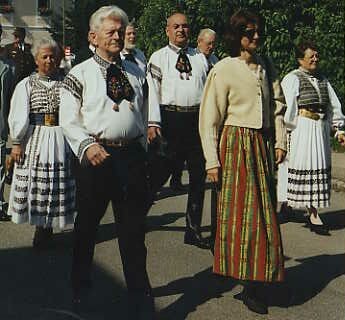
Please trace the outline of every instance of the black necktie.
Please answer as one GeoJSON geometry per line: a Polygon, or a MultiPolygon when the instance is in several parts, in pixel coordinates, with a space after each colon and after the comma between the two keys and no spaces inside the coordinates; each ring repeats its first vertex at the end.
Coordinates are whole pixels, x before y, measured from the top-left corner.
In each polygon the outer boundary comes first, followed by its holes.
{"type": "Polygon", "coordinates": [[[133,54],[131,53],[126,53],[125,55],[124,53],[125,59],[126,60],[127,60],[136,64],[138,64],[133,54]]]}
{"type": "Polygon", "coordinates": [[[185,73],[186,75],[186,79],[189,80],[189,76],[191,75],[192,67],[188,57],[185,49],[181,49],[178,54],[177,62],[175,68],[180,72],[180,76],[182,80],[183,79],[182,74],[185,73]]]}
{"type": "Polygon", "coordinates": [[[125,100],[131,101],[135,94],[133,89],[127,77],[123,72],[120,67],[116,66],[115,64],[111,64],[107,69],[106,79],[107,87],[107,94],[115,103],[119,103],[123,99],[127,99],[125,100]]]}

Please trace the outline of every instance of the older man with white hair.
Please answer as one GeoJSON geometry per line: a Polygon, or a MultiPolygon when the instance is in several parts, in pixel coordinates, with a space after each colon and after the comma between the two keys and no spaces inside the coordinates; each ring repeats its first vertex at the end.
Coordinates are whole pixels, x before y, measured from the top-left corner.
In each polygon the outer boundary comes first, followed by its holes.
{"type": "Polygon", "coordinates": [[[72,282],[74,293],[74,302],[77,304],[82,301],[83,294],[91,285],[91,266],[94,252],[97,228],[111,200],[117,225],[117,234],[125,278],[133,312],[137,302],[150,301],[151,289],[146,269],[145,218],[149,206],[146,167],[146,153],[143,147],[145,126],[143,105],[146,98],[143,89],[145,81],[143,74],[136,65],[120,58],[120,53],[123,48],[125,30],[128,20],[126,13],[116,6],[104,6],[95,11],[90,19],[90,38],[96,49],[95,55],[71,69],[65,80],[61,95],[60,121],[72,149],[80,161],[75,170],[77,186],[77,206],[78,212],[75,223],[75,237],[72,272],[72,282]]]}
{"type": "Polygon", "coordinates": [[[198,46],[197,47],[198,51],[204,54],[207,60],[209,68],[209,70],[218,62],[218,58],[213,54],[216,44],[216,33],[214,30],[207,28],[200,30],[197,41],[198,46]]]}
{"type": "Polygon", "coordinates": [[[137,64],[140,69],[146,74],[147,61],[145,55],[141,50],[136,47],[136,43],[137,31],[135,26],[133,22],[132,22],[127,25],[125,32],[125,38],[124,47],[121,53],[122,60],[123,59],[125,59],[132,62],[133,63],[137,64]]]}

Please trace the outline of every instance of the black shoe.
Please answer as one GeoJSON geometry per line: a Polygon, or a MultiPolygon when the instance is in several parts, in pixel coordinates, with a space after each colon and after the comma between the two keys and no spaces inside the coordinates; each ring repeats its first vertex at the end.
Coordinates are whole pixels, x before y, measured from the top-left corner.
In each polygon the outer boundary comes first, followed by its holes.
{"type": "Polygon", "coordinates": [[[257,297],[253,296],[243,295],[243,302],[247,307],[250,310],[256,313],[261,314],[268,314],[268,309],[266,304],[258,299],[257,297]]]}
{"type": "Polygon", "coordinates": [[[183,192],[185,189],[181,181],[182,180],[175,180],[171,179],[170,182],[170,187],[173,191],[178,192],[183,192]]]}
{"type": "Polygon", "coordinates": [[[43,249],[48,247],[50,243],[51,237],[52,239],[53,229],[51,228],[46,228],[39,226],[37,226],[35,231],[33,241],[33,247],[37,249],[43,249]]]}
{"type": "Polygon", "coordinates": [[[210,243],[207,239],[203,238],[200,232],[197,232],[191,229],[187,229],[184,236],[184,243],[187,244],[196,246],[202,249],[210,249],[211,247],[210,243]]]}
{"type": "Polygon", "coordinates": [[[311,224],[310,222],[310,230],[311,232],[315,232],[316,234],[326,236],[330,236],[329,228],[327,226],[323,225],[319,225],[311,224]]]}
{"type": "Polygon", "coordinates": [[[6,212],[2,211],[0,213],[0,221],[11,221],[11,216],[7,215],[6,212]]]}
{"type": "Polygon", "coordinates": [[[286,223],[292,221],[294,221],[295,217],[294,211],[293,211],[291,207],[287,205],[288,204],[284,202],[281,206],[281,208],[278,214],[278,219],[280,224],[286,223]]]}

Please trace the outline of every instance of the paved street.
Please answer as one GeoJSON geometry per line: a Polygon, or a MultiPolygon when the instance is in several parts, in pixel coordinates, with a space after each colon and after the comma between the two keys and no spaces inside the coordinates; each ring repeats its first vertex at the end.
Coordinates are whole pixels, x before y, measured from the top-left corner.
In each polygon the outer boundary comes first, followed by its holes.
{"type": "MultiPolygon", "coordinates": [[[[345,200],[345,193],[341,191],[332,193],[332,207],[324,211],[322,217],[331,227],[331,237],[322,237],[310,232],[304,225],[304,211],[296,212],[294,222],[282,224],[282,233],[285,250],[287,274],[286,284],[275,288],[271,298],[268,316],[259,316],[251,312],[239,301],[232,297],[242,289],[235,282],[211,275],[212,254],[208,251],[183,244],[184,218],[186,195],[173,196],[168,188],[164,188],[160,196],[163,198],[154,205],[149,215],[147,240],[148,252],[148,268],[154,290],[159,319],[166,320],[180,320],[184,319],[197,320],[250,320],[259,319],[292,320],[345,320],[345,200]]],[[[125,319],[126,309],[126,293],[112,215],[109,209],[100,226],[94,266],[94,288],[88,310],[79,317],[70,312],[70,292],[68,287],[69,273],[71,263],[72,237],[71,230],[55,233],[53,247],[47,251],[35,252],[31,247],[32,236],[34,228],[27,225],[15,225],[9,222],[0,222],[0,320],[68,320],[75,319],[92,320],[125,319]]],[[[209,229],[210,191],[208,190],[205,203],[203,224],[206,236],[209,229]]]]}

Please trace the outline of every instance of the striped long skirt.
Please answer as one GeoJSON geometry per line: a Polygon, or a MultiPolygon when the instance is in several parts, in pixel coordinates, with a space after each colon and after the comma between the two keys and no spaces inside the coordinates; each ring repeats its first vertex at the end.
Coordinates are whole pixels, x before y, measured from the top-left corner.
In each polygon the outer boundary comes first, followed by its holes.
{"type": "Polygon", "coordinates": [[[217,217],[217,230],[215,244],[214,267],[214,273],[243,280],[270,282],[282,281],[284,277],[284,267],[283,252],[280,231],[276,215],[276,190],[274,172],[274,146],[272,140],[258,130],[239,127],[225,126],[223,130],[220,145],[220,157],[222,168],[222,174],[221,189],[218,200],[217,217]]]}

